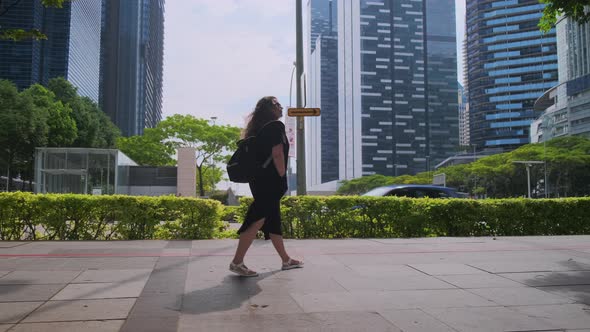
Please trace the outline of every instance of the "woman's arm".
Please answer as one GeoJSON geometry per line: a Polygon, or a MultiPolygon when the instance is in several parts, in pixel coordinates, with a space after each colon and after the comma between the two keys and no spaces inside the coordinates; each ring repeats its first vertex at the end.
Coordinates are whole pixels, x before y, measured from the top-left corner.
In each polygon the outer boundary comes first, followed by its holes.
{"type": "Polygon", "coordinates": [[[276,168],[277,172],[281,177],[285,176],[286,168],[284,160],[284,152],[282,143],[277,145],[275,145],[272,149],[272,156],[275,168],[276,168]]]}

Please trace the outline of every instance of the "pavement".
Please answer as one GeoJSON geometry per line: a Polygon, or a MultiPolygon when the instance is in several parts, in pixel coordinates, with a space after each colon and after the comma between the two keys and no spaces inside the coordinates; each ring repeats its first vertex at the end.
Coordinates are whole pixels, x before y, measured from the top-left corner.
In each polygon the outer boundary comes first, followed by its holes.
{"type": "Polygon", "coordinates": [[[185,241],[0,242],[0,331],[66,331],[103,332],[122,331],[483,331],[590,331],[590,236],[546,237],[302,240],[286,240],[286,246],[291,256],[305,260],[305,268],[287,271],[280,271],[280,261],[269,241],[256,240],[246,258],[246,265],[262,274],[256,278],[241,278],[229,273],[228,266],[237,244],[236,240],[185,241]]]}

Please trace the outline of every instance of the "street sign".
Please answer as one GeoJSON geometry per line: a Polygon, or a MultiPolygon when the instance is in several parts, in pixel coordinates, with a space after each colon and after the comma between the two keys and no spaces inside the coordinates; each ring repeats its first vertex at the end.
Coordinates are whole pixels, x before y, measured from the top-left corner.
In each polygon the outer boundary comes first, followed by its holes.
{"type": "Polygon", "coordinates": [[[289,108],[288,111],[288,116],[294,117],[295,116],[320,116],[320,108],[289,108]]]}

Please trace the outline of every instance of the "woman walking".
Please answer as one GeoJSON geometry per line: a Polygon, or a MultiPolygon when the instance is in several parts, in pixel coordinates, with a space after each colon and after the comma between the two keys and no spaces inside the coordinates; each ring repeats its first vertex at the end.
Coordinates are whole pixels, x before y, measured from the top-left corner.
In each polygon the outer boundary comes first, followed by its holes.
{"type": "Polygon", "coordinates": [[[289,145],[286,137],[284,124],[277,120],[282,117],[282,107],[275,97],[269,96],[263,98],[258,101],[254,110],[249,116],[247,125],[242,137],[256,136],[256,160],[259,167],[249,184],[254,200],[247,212],[244,222],[238,232],[240,234],[239,241],[234,258],[229,267],[230,271],[246,277],[256,277],[258,273],[247,268],[243,261],[246,253],[255,238],[258,231],[262,229],[266,240],[270,239],[282,261],[282,270],[303,267],[303,262],[290,258],[285,249],[281,229],[280,201],[287,189],[286,169],[289,145]]]}

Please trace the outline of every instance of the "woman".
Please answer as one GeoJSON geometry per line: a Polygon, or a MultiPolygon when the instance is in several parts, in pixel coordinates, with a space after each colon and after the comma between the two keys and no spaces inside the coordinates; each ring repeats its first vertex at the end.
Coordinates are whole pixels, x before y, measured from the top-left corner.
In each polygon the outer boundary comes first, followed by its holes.
{"type": "Polygon", "coordinates": [[[246,253],[260,229],[264,232],[266,240],[270,239],[283,262],[281,269],[285,270],[302,267],[304,263],[290,258],[285,249],[281,230],[280,207],[280,200],[287,189],[286,169],[289,145],[286,137],[284,124],[277,120],[282,117],[282,107],[275,97],[270,96],[259,99],[254,111],[250,114],[247,126],[243,133],[243,137],[256,136],[256,159],[259,167],[253,179],[249,184],[254,200],[247,212],[244,222],[238,232],[240,234],[238,246],[233,260],[230,264],[230,271],[246,277],[256,277],[258,273],[249,269],[244,265],[243,260],[246,253]]]}

